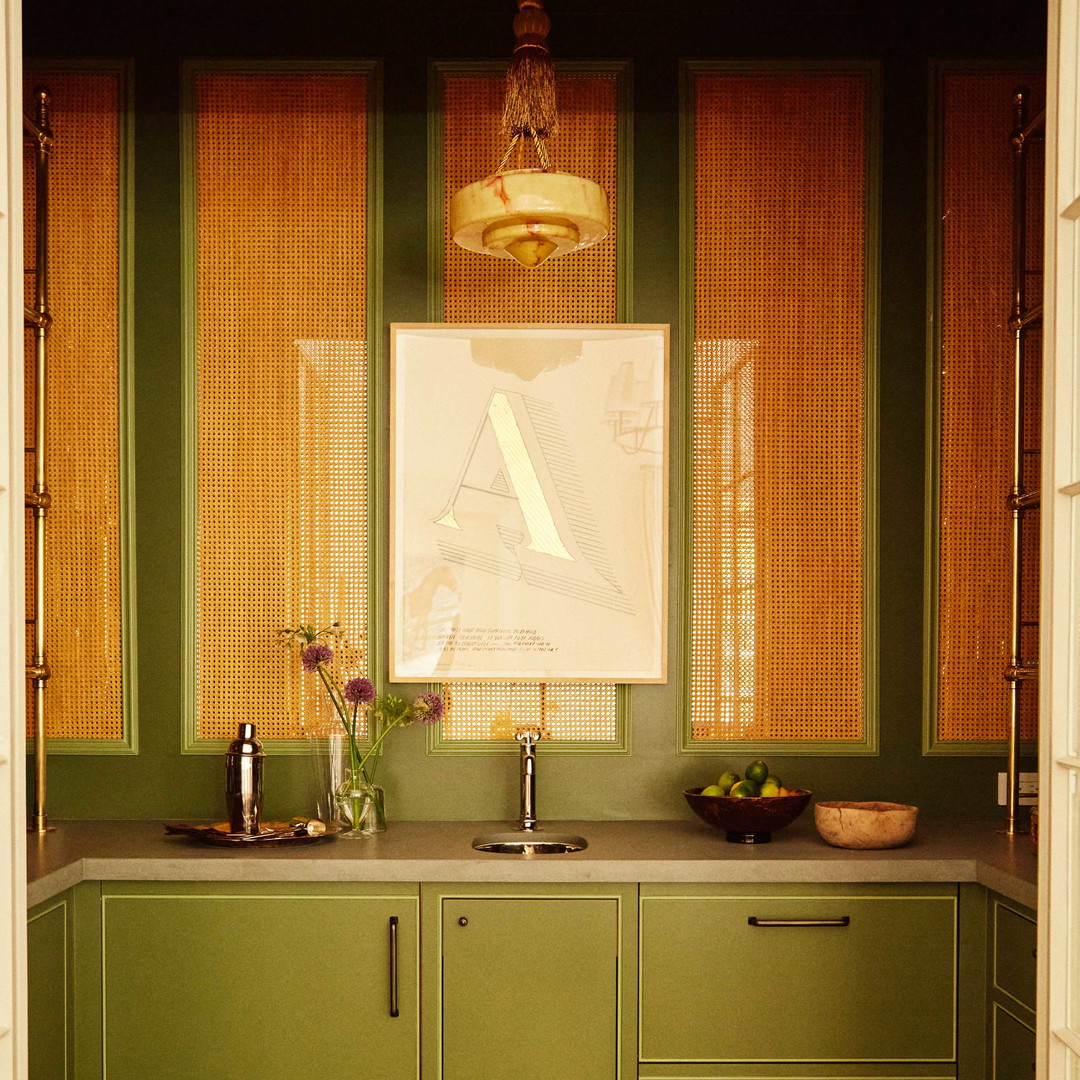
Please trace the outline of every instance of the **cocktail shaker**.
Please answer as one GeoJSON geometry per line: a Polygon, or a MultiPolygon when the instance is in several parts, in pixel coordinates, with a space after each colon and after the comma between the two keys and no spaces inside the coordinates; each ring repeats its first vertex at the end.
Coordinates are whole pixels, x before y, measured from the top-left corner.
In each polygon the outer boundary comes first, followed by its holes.
{"type": "Polygon", "coordinates": [[[261,743],[255,736],[255,726],[250,723],[240,723],[237,736],[228,746],[225,761],[225,780],[226,802],[230,832],[257,836],[260,831],[263,788],[263,768],[264,754],[261,743]]]}

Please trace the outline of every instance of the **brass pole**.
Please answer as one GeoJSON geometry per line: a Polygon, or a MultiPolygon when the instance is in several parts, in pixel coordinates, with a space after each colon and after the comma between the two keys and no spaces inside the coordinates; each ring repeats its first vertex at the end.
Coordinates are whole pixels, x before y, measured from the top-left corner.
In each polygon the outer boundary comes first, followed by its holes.
{"type": "Polygon", "coordinates": [[[35,347],[34,486],[26,501],[33,514],[34,610],[34,636],[33,659],[26,673],[34,685],[35,735],[34,758],[34,800],[30,830],[40,834],[49,830],[46,802],[47,755],[45,725],[46,701],[45,687],[50,674],[46,653],[45,630],[45,574],[47,543],[46,523],[51,500],[47,483],[47,435],[46,414],[48,385],[47,340],[51,319],[48,303],[48,168],[53,139],[49,124],[49,90],[38,86],[35,90],[36,117],[25,125],[36,146],[35,194],[36,198],[35,240],[36,244],[34,317],[26,319],[34,331],[35,347]]]}
{"type": "Polygon", "coordinates": [[[1013,335],[1014,390],[1013,397],[1013,417],[1014,421],[1012,485],[1005,504],[1011,516],[1011,558],[1009,636],[1009,662],[1003,674],[1008,686],[1008,738],[1006,788],[1006,821],[1003,833],[1012,836],[1021,831],[1017,826],[1019,803],[1019,754],[1022,688],[1024,681],[1037,678],[1037,667],[1023,661],[1022,614],[1024,597],[1022,550],[1025,528],[1025,512],[1039,506],[1039,493],[1025,488],[1025,435],[1024,428],[1026,393],[1024,364],[1025,354],[1024,346],[1027,326],[1041,316],[1041,305],[1029,311],[1026,305],[1027,189],[1027,142],[1044,118],[1043,112],[1028,124],[1026,117],[1027,88],[1018,88],[1014,94],[1014,126],[1010,139],[1013,158],[1012,307],[1008,325],[1013,335]]]}

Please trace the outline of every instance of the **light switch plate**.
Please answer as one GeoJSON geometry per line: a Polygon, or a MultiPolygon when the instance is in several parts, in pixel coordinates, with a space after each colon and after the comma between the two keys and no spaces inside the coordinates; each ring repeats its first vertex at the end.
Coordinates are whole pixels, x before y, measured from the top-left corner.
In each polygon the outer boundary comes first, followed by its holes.
{"type": "MultiPolygon", "coordinates": [[[[1038,774],[1034,772],[1021,772],[1020,776],[1019,789],[1020,796],[1019,801],[1020,805],[1035,805],[1038,801],[1038,774]]],[[[998,805],[1006,806],[1006,782],[1007,774],[1003,772],[998,772],[998,805]]]]}

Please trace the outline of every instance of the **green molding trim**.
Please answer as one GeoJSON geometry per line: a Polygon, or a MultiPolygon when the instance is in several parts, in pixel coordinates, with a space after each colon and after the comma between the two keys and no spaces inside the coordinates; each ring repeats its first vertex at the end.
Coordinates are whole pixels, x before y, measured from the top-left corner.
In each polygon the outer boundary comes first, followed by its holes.
{"type": "MultiPolygon", "coordinates": [[[[925,377],[926,421],[925,475],[924,602],[922,755],[927,756],[1001,757],[1006,753],[1007,740],[943,740],[938,735],[938,697],[940,684],[938,662],[940,526],[942,325],[943,252],[942,205],[943,132],[942,115],[942,81],[950,74],[1002,71],[1042,71],[1043,61],[979,60],[931,61],[928,74],[927,262],[927,319],[925,377]]],[[[1020,742],[1020,756],[1037,756],[1039,746],[1033,739],[1020,742]]]]}
{"type": "MultiPolygon", "coordinates": [[[[698,76],[722,72],[785,72],[798,71],[863,75],[867,76],[864,258],[863,513],[863,636],[863,736],[853,740],[696,740],[691,737],[690,713],[692,625],[689,582],[693,564],[693,532],[688,505],[685,515],[688,522],[679,556],[685,569],[681,645],[676,665],[681,679],[682,717],[678,726],[676,750],[680,755],[769,754],[776,756],[878,756],[879,750],[878,680],[878,550],[879,495],[878,466],[880,248],[882,67],[878,60],[813,60],[688,60],[680,64],[681,202],[680,249],[680,320],[688,369],[692,369],[695,319],[693,266],[695,211],[693,193],[695,159],[694,86],[698,76]]],[[[684,435],[675,453],[686,480],[686,498],[690,500],[693,438],[693,378],[685,380],[679,403],[684,415],[684,435]]]]}
{"type": "MultiPolygon", "coordinates": [[[[181,755],[220,755],[226,751],[229,740],[204,738],[198,736],[196,635],[197,629],[197,310],[194,80],[198,72],[217,71],[264,73],[270,71],[353,72],[368,75],[367,184],[367,293],[366,306],[368,461],[366,484],[368,503],[367,540],[369,556],[368,609],[368,671],[382,671],[382,639],[376,619],[385,601],[385,555],[378,540],[376,507],[381,494],[377,447],[385,422],[377,406],[385,375],[382,315],[383,164],[382,66],[377,60],[209,59],[181,62],[181,233],[182,413],[182,598],[181,755]]],[[[308,739],[265,739],[264,750],[271,756],[296,756],[311,753],[308,739]]]]}
{"type": "MultiPolygon", "coordinates": [[[[616,205],[616,321],[632,322],[633,264],[633,135],[634,125],[632,63],[628,60],[557,61],[556,71],[568,74],[613,74],[616,79],[617,120],[616,205]]],[[[507,62],[502,60],[434,61],[428,67],[428,315],[431,323],[443,320],[444,238],[447,225],[444,219],[444,88],[447,75],[503,75],[507,62]]],[[[616,738],[610,741],[562,740],[544,744],[546,755],[630,755],[630,685],[616,684],[616,738]]],[[[505,755],[519,753],[516,742],[508,740],[453,740],[444,738],[441,723],[427,730],[427,754],[432,755],[505,755]]],[[[435,682],[426,688],[440,693],[443,684],[435,682]]],[[[386,445],[380,436],[378,447],[386,445]]]]}
{"type": "MultiPolygon", "coordinates": [[[[119,92],[118,141],[118,458],[118,472],[121,614],[121,734],[119,738],[47,738],[47,754],[62,756],[129,756],[138,754],[138,712],[135,530],[134,341],[134,63],[132,59],[95,58],[91,59],[26,59],[26,68],[90,72],[117,75],[119,92]]],[[[26,756],[33,756],[35,739],[28,735],[26,742],[26,756]]]]}

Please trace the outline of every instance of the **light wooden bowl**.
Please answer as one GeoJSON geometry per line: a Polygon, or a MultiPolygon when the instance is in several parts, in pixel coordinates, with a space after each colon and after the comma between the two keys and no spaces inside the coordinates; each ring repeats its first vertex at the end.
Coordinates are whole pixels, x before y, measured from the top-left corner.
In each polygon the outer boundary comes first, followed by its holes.
{"type": "Polygon", "coordinates": [[[831,845],[851,849],[881,849],[899,847],[909,842],[915,830],[918,812],[918,807],[888,802],[825,802],[817,802],[814,807],[815,825],[822,838],[831,845]]]}

